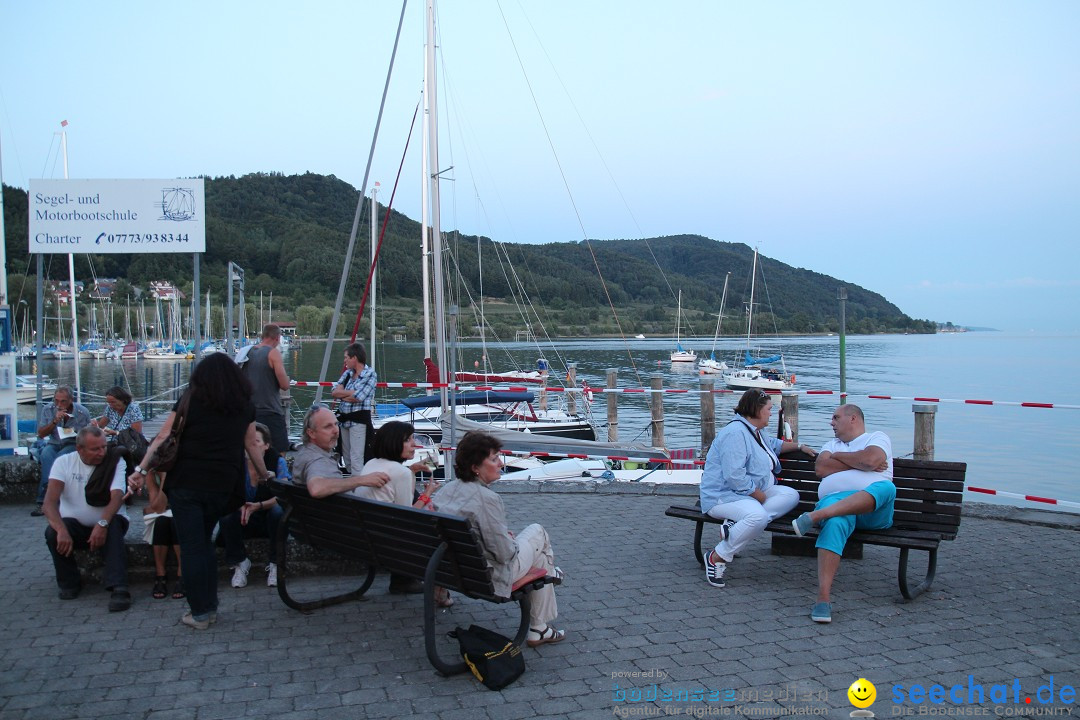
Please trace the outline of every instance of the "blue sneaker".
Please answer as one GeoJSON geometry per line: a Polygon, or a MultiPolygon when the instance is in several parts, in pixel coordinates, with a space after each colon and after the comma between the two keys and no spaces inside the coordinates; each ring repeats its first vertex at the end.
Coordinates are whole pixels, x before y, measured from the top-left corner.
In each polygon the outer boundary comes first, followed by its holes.
{"type": "Polygon", "coordinates": [[[812,530],[814,525],[809,513],[804,513],[792,520],[792,526],[796,535],[800,537],[804,536],[812,530]]]}
{"type": "Polygon", "coordinates": [[[815,604],[811,610],[810,615],[811,619],[815,622],[822,623],[831,623],[831,603],[820,602],[815,604]]]}
{"type": "Polygon", "coordinates": [[[711,561],[712,549],[707,549],[703,555],[707,582],[714,587],[725,587],[725,583],[723,576],[726,570],[726,563],[722,561],[718,562],[711,561]]]}

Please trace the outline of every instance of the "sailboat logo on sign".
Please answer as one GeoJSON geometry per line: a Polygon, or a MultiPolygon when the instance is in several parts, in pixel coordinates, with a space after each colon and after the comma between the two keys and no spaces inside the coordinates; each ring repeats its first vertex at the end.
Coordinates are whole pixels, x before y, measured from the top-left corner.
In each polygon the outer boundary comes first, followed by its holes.
{"type": "Polygon", "coordinates": [[[162,200],[161,204],[163,220],[180,221],[194,220],[196,215],[195,196],[192,188],[163,188],[162,193],[162,200]]]}

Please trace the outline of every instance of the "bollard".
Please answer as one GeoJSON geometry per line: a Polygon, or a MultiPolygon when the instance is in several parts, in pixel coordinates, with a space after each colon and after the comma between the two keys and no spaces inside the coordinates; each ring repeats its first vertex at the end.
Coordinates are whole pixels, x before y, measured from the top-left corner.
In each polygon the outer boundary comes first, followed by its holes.
{"type": "Polygon", "coordinates": [[[913,404],[912,409],[915,414],[913,459],[933,461],[935,452],[935,415],[938,408],[937,404],[913,404]]]}
{"type": "MultiPolygon", "coordinates": [[[[608,442],[617,442],[618,436],[617,392],[608,392],[606,397],[607,405],[608,442]]],[[[617,378],[618,370],[610,367],[607,371],[607,383],[606,387],[610,390],[614,390],[617,386],[617,378]]]]}
{"type": "Polygon", "coordinates": [[[662,377],[656,376],[651,379],[651,387],[653,391],[651,399],[651,408],[652,444],[657,447],[665,447],[664,434],[664,412],[662,386],[662,377]]]}
{"type": "Polygon", "coordinates": [[[797,392],[782,393],[781,403],[780,424],[778,436],[797,443],[799,436],[799,396],[797,392]],[[784,432],[783,422],[791,428],[791,437],[787,438],[784,432]]]}
{"type": "MultiPolygon", "coordinates": [[[[567,388],[576,388],[576,363],[568,363],[567,382],[567,388]]],[[[572,415],[576,412],[576,404],[574,392],[566,392],[568,413],[572,415]]]]}
{"type": "Polygon", "coordinates": [[[716,432],[715,425],[715,397],[713,393],[714,385],[712,380],[701,379],[700,384],[701,392],[700,396],[701,416],[701,447],[700,456],[705,457],[715,437],[716,432]]]}

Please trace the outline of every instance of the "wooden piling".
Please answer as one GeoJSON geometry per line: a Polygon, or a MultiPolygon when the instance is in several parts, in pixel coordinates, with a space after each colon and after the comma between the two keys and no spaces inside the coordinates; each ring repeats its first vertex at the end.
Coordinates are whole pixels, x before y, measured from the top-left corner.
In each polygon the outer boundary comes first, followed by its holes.
{"type": "Polygon", "coordinates": [[[659,376],[654,376],[651,380],[651,387],[654,392],[651,393],[652,443],[655,447],[665,447],[664,432],[664,412],[662,386],[662,378],[659,376]]]}
{"type": "Polygon", "coordinates": [[[701,435],[701,449],[700,456],[705,457],[715,437],[716,432],[715,423],[715,397],[713,393],[714,385],[713,380],[704,378],[700,379],[701,435]]]}
{"type": "MultiPolygon", "coordinates": [[[[608,442],[618,442],[618,434],[617,393],[613,392],[606,393],[607,407],[608,442]]],[[[607,371],[607,382],[606,386],[609,390],[613,390],[617,388],[617,380],[618,370],[610,367],[607,371]]]]}
{"type": "Polygon", "coordinates": [[[791,438],[786,438],[783,425],[779,429],[779,436],[797,443],[799,435],[799,394],[796,392],[783,393],[781,399],[782,419],[791,429],[791,438]]]}
{"type": "Polygon", "coordinates": [[[933,460],[935,452],[935,417],[938,406],[934,404],[914,404],[911,409],[915,414],[913,460],[933,460]]]}

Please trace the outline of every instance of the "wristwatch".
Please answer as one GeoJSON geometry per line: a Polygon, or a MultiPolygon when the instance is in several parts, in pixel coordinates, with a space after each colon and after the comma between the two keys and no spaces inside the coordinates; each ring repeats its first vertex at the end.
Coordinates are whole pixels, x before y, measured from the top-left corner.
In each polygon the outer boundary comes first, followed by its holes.
{"type": "Polygon", "coordinates": [[[134,468],[135,472],[137,472],[145,476],[146,475],[148,474],[148,471],[144,469],[141,466],[137,465],[134,468]]]}
{"type": "Polygon", "coordinates": [[[97,521],[97,525],[98,525],[103,528],[108,528],[110,523],[106,520],[105,519],[101,519],[97,521]]]}

